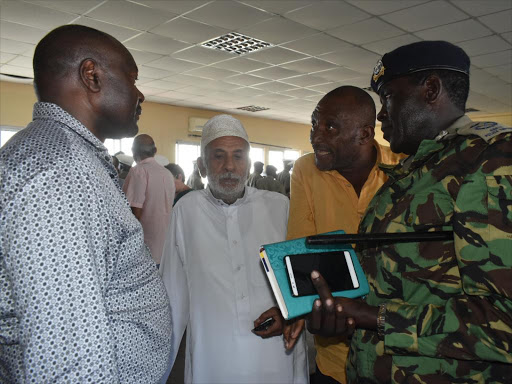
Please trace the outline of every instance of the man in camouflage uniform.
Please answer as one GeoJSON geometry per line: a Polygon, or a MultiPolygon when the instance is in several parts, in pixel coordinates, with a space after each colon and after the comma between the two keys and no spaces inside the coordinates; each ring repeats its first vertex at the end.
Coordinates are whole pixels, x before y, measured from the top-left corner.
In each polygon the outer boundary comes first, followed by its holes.
{"type": "Polygon", "coordinates": [[[382,108],[378,115],[386,139],[394,152],[403,152],[410,155],[401,165],[387,169],[389,179],[374,197],[360,225],[360,233],[387,233],[453,231],[453,240],[440,242],[368,244],[358,249],[360,260],[369,282],[370,292],[365,301],[333,298],[321,276],[313,272],[312,277],[321,297],[314,305],[308,324],[311,331],[326,334],[355,333],[352,338],[350,360],[346,371],[351,382],[480,383],[512,383],[512,129],[493,123],[474,123],[464,113],[469,87],[469,58],[461,49],[449,43],[424,41],[399,48],[383,56],[376,67],[372,79],[372,87],[380,96],[382,108]]]}

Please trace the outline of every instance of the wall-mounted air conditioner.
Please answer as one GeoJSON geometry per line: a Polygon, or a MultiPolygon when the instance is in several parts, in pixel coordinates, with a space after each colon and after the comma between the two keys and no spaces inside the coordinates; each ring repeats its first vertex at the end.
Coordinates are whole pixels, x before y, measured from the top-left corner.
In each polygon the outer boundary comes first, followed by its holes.
{"type": "Polygon", "coordinates": [[[189,125],[188,129],[189,133],[196,135],[198,135],[202,134],[203,127],[206,123],[209,120],[205,118],[191,117],[189,119],[189,125]]]}

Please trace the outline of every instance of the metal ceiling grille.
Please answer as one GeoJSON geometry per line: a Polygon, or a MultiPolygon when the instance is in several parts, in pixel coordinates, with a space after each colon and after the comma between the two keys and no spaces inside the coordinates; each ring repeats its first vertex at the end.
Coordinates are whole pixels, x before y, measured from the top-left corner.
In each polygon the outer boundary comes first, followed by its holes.
{"type": "Polygon", "coordinates": [[[220,50],[239,55],[241,55],[257,51],[272,46],[272,44],[250,37],[238,33],[232,32],[205,42],[201,45],[207,48],[220,50]]]}
{"type": "Polygon", "coordinates": [[[271,109],[269,108],[257,106],[251,105],[250,106],[246,106],[237,108],[238,109],[247,111],[252,112],[257,112],[271,109]]]}

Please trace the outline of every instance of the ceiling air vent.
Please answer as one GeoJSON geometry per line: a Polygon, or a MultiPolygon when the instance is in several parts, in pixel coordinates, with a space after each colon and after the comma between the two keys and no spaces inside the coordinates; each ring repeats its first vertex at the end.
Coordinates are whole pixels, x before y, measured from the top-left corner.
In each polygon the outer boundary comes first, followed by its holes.
{"type": "Polygon", "coordinates": [[[221,50],[238,55],[241,55],[257,51],[272,46],[272,44],[234,32],[232,32],[205,42],[200,45],[202,46],[211,49],[221,50]]]}
{"type": "Polygon", "coordinates": [[[243,110],[251,112],[257,112],[267,110],[271,109],[270,108],[262,107],[251,105],[250,106],[238,107],[237,109],[243,110]]]}
{"type": "Polygon", "coordinates": [[[466,108],[465,111],[466,113],[473,112],[479,112],[480,110],[473,108],[466,108]]]}

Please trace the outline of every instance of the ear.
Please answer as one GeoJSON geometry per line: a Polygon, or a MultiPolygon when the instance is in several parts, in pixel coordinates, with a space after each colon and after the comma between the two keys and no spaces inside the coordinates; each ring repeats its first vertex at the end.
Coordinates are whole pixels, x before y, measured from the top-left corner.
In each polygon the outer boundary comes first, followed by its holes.
{"type": "Polygon", "coordinates": [[[425,100],[428,104],[432,104],[436,103],[439,99],[442,92],[442,82],[440,78],[436,75],[431,75],[426,79],[424,83],[425,91],[425,100]]]}
{"type": "Polygon", "coordinates": [[[178,178],[177,176],[176,179],[182,182],[185,182],[182,174],[178,174],[178,178]]]}
{"type": "Polygon", "coordinates": [[[197,159],[197,163],[200,174],[203,178],[207,177],[206,165],[204,163],[202,157],[198,157],[197,159]]]}
{"type": "Polygon", "coordinates": [[[101,90],[101,86],[99,78],[98,69],[97,63],[92,59],[85,59],[80,66],[80,78],[85,87],[92,92],[96,93],[101,90]]]}
{"type": "Polygon", "coordinates": [[[360,131],[359,138],[359,142],[362,146],[367,144],[374,139],[375,134],[374,129],[374,127],[370,125],[365,125],[367,126],[362,127],[360,131]]]}

